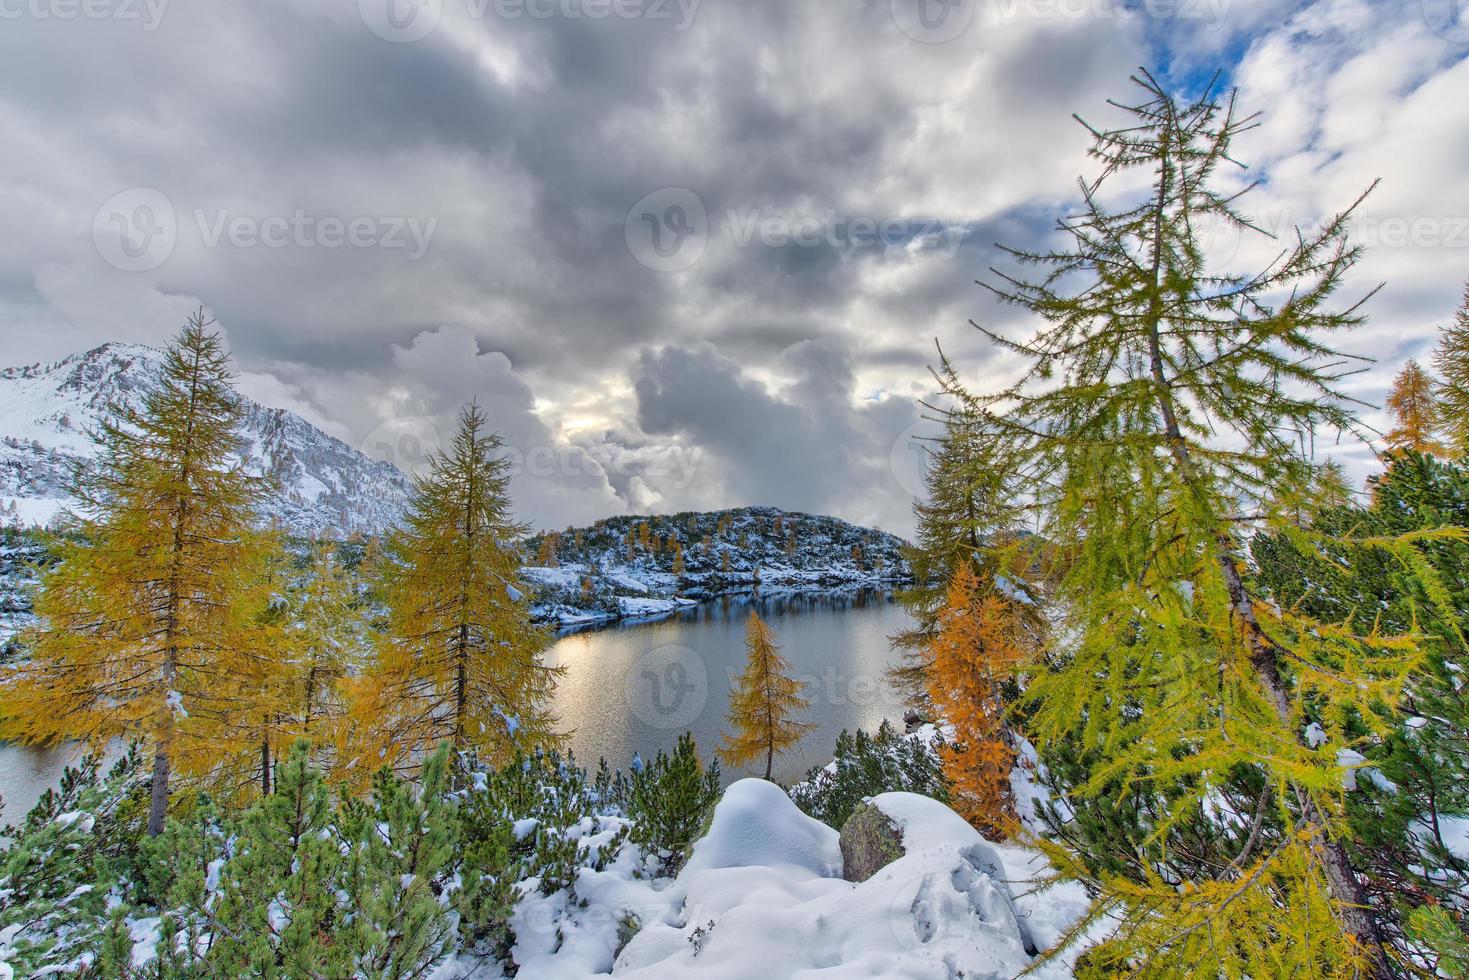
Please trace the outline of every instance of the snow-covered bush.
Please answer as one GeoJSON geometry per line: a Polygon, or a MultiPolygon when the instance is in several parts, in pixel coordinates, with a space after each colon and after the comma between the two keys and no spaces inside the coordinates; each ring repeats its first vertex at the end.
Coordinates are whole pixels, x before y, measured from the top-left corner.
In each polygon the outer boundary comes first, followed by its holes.
{"type": "Polygon", "coordinates": [[[937,735],[930,725],[910,735],[900,734],[884,719],[875,737],[859,730],[853,735],[844,730],[836,740],[833,762],[811,770],[806,780],[793,786],[790,791],[791,798],[803,812],[839,830],[862,800],[887,792],[911,792],[946,802],[948,798],[948,788],[935,747],[937,735]]]}
{"type": "Polygon", "coordinates": [[[651,764],[635,765],[630,782],[626,804],[628,816],[632,821],[632,840],[663,858],[665,870],[676,870],[683,862],[689,848],[702,830],[719,795],[719,770],[717,761],[705,769],[699,761],[692,736],[685,732],[670,757],[660,751],[651,764]]]}
{"type": "Polygon", "coordinates": [[[44,971],[79,972],[94,963],[111,907],[117,904],[121,883],[136,858],[136,842],[141,830],[143,761],[135,749],[124,754],[102,778],[98,756],[88,756],[78,767],[65,769],[59,787],[45,793],[19,826],[7,826],[2,833],[8,844],[0,853],[0,977],[7,968],[17,975],[31,976],[44,971]]]}

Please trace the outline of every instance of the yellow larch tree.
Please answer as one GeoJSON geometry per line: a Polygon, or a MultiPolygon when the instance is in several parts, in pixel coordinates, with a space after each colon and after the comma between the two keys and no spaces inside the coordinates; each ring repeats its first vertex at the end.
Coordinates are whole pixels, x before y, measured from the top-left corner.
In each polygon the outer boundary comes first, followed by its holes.
{"type": "Polygon", "coordinates": [[[428,475],[417,478],[404,526],[388,537],[381,587],[388,620],[374,660],[356,685],[350,740],[358,743],[350,777],[366,778],[384,763],[399,769],[414,769],[439,741],[448,741],[457,750],[474,750],[493,765],[505,762],[517,751],[556,742],[550,701],[559,671],[543,661],[550,633],[532,624],[519,568],[517,543],[528,530],[510,516],[509,462],[499,454],[501,440],[487,430],[487,416],[474,403],[462,410],[459,429],[449,449],[433,455],[428,475]]]}
{"type": "Polygon", "coordinates": [[[240,654],[259,619],[259,582],[272,540],[253,526],[265,484],[245,473],[238,455],[241,406],[230,385],[229,356],[202,311],[192,316],[165,354],[160,374],[143,395],[140,409],[115,404],[98,434],[102,452],[97,466],[80,473],[74,488],[83,510],[71,532],[57,541],[57,562],[42,580],[36,601],[38,624],[25,638],[29,655],[8,673],[0,737],[33,744],[78,739],[98,749],[114,739],[142,739],[154,755],[147,831],[154,836],[163,830],[173,776],[204,774],[235,749],[233,719],[241,709],[240,654]]]}
{"type": "Polygon", "coordinates": [[[1414,360],[1409,360],[1395,380],[1386,404],[1395,426],[1383,439],[1391,449],[1446,455],[1446,451],[1435,435],[1439,422],[1439,409],[1432,379],[1414,360]]]}
{"type": "Polygon", "coordinates": [[[747,620],[746,633],[747,664],[731,697],[728,720],[734,732],[726,735],[718,752],[720,759],[731,766],[742,767],[764,756],[765,762],[764,778],[771,779],[774,756],[796,745],[815,725],[794,720],[794,716],[809,707],[809,702],[802,694],[804,684],[791,676],[791,664],[781,656],[771,629],[753,610],[747,620]]]}

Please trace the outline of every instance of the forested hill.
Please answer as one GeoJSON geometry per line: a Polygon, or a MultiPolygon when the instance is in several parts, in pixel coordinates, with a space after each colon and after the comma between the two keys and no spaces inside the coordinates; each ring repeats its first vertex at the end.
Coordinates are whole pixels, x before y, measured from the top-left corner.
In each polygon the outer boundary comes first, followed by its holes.
{"type": "Polygon", "coordinates": [[[591,526],[537,535],[529,539],[526,576],[536,587],[537,614],[569,623],[661,613],[717,595],[760,587],[765,590],[802,591],[884,586],[907,579],[911,571],[903,556],[904,540],[880,530],[861,527],[834,517],[784,511],[771,507],[749,507],[711,512],[688,512],[670,515],[610,517],[591,526]]]}
{"type": "MultiPolygon", "coordinates": [[[[783,511],[772,507],[751,507],[724,511],[607,518],[592,526],[533,536],[525,542],[525,572],[537,618],[572,625],[660,615],[718,595],[747,591],[758,585],[765,591],[812,592],[840,589],[889,587],[910,577],[911,571],[901,551],[907,544],[897,536],[827,516],[783,511]]],[[[0,514],[0,652],[19,627],[29,622],[35,565],[47,561],[41,533],[12,526],[0,514]]],[[[305,541],[297,541],[293,549],[304,554],[305,541]]]]}

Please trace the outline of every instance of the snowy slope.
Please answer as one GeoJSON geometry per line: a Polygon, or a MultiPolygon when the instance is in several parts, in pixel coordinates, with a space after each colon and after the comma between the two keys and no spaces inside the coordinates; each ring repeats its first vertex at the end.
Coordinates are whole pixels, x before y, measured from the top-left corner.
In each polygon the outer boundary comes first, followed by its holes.
{"type": "MultiPolygon", "coordinates": [[[[135,345],[109,344],[55,362],[0,371],[0,512],[0,519],[22,524],[44,524],[70,502],[65,488],[72,464],[96,453],[89,432],[96,428],[111,400],[138,405],[143,391],[163,355],[153,348],[135,345]]],[[[291,413],[245,400],[246,416],[241,451],[254,470],[276,478],[284,491],[271,501],[266,514],[294,533],[309,535],[331,528],[344,532],[377,533],[397,520],[409,491],[409,479],[391,464],[371,459],[291,413]]]]}

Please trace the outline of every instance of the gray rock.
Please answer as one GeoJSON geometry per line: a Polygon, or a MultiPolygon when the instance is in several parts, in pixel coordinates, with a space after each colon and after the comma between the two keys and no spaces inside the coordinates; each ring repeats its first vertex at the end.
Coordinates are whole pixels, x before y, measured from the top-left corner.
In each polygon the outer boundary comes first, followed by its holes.
{"type": "Polygon", "coordinates": [[[893,821],[878,808],[869,803],[863,803],[857,807],[841,829],[839,843],[843,864],[843,879],[854,882],[864,882],[882,868],[904,855],[902,832],[893,821]]]}

